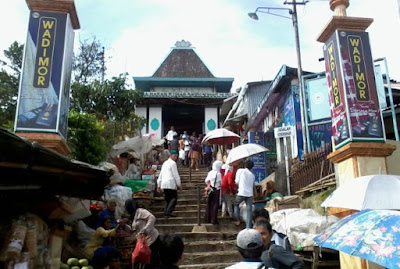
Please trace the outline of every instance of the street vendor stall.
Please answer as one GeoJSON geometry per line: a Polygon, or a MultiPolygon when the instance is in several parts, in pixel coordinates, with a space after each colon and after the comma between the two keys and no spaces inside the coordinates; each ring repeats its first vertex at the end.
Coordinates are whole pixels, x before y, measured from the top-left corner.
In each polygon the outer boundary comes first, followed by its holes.
{"type": "Polygon", "coordinates": [[[110,172],[88,164],[75,161],[46,148],[35,142],[31,142],[0,127],[0,146],[2,153],[0,157],[0,172],[2,176],[0,180],[0,209],[2,213],[0,220],[0,267],[5,267],[9,264],[19,263],[30,268],[60,268],[61,255],[63,250],[63,246],[68,235],[72,231],[72,227],[65,224],[65,220],[72,221],[89,214],[89,199],[99,199],[103,194],[104,188],[109,182],[110,172]]]}

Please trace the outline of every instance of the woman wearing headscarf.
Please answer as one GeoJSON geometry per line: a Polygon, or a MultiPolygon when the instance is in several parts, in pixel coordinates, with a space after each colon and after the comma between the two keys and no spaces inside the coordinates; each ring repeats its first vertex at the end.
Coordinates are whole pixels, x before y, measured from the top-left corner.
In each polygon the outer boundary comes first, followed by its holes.
{"type": "Polygon", "coordinates": [[[116,237],[116,232],[117,228],[112,228],[112,218],[108,216],[102,219],[101,226],[98,228],[96,230],[89,242],[85,245],[84,249],[90,259],[96,258],[97,259],[101,256],[105,257],[108,252],[116,249],[113,246],[113,238],[116,237]],[[100,249],[102,249],[102,251],[95,252],[100,249]]]}
{"type": "Polygon", "coordinates": [[[115,212],[117,204],[116,200],[112,198],[111,198],[107,200],[107,207],[101,211],[100,212],[98,216],[95,228],[96,229],[102,226],[105,218],[111,218],[112,222],[111,224],[111,228],[116,228],[118,224],[117,221],[115,214],[115,212]]]}
{"type": "Polygon", "coordinates": [[[141,234],[144,234],[147,242],[152,252],[151,257],[151,263],[145,266],[146,269],[153,268],[159,265],[160,260],[159,255],[159,251],[161,246],[161,242],[159,238],[159,234],[158,230],[154,227],[156,219],[154,215],[144,208],[140,208],[137,202],[133,199],[129,199],[125,201],[125,209],[130,215],[132,222],[132,229],[136,234],[138,239],[141,234]]]}
{"type": "Polygon", "coordinates": [[[206,215],[206,222],[211,223],[215,225],[219,225],[217,217],[218,215],[218,210],[220,202],[220,192],[222,176],[220,171],[223,163],[218,160],[214,162],[212,166],[212,170],[208,172],[208,174],[205,180],[205,183],[210,186],[213,190],[209,196],[208,197],[206,215]]]}

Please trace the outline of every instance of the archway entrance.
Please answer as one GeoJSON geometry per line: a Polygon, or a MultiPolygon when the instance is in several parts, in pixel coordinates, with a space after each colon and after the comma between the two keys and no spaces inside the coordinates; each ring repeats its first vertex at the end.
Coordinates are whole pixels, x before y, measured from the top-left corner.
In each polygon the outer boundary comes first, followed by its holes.
{"type": "Polygon", "coordinates": [[[186,130],[188,134],[192,134],[193,131],[199,134],[203,132],[204,116],[204,106],[177,105],[173,105],[171,106],[162,106],[163,135],[166,135],[171,125],[174,126],[177,133],[181,134],[186,130]]]}

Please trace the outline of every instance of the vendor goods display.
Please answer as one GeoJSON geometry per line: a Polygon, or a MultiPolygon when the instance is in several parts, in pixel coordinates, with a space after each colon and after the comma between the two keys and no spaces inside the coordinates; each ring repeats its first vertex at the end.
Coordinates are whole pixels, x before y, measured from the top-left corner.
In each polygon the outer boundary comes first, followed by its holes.
{"type": "Polygon", "coordinates": [[[89,266],[89,262],[87,259],[69,258],[66,263],[61,262],[60,265],[60,269],[93,269],[93,268],[90,264],[89,266]]]}

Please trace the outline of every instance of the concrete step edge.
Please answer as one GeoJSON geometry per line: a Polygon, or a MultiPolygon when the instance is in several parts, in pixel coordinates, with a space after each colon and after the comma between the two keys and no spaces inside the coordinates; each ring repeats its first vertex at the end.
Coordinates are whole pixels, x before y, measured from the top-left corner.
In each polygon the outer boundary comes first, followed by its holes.
{"type": "Polygon", "coordinates": [[[210,252],[205,252],[187,253],[183,254],[188,257],[200,257],[207,256],[205,257],[214,256],[219,256],[232,255],[230,254],[237,255],[238,253],[238,251],[236,250],[221,250],[223,251],[219,251],[215,252],[216,251],[210,252]]]}
{"type": "Polygon", "coordinates": [[[191,264],[181,265],[178,267],[182,269],[199,268],[210,268],[208,267],[217,268],[225,268],[229,266],[235,264],[231,262],[227,262],[225,263],[216,263],[198,264],[191,264]]]}
{"type": "Polygon", "coordinates": [[[236,240],[216,240],[211,242],[208,240],[201,240],[197,241],[192,241],[185,243],[185,246],[193,246],[207,244],[235,244],[236,246],[236,240]]]}

